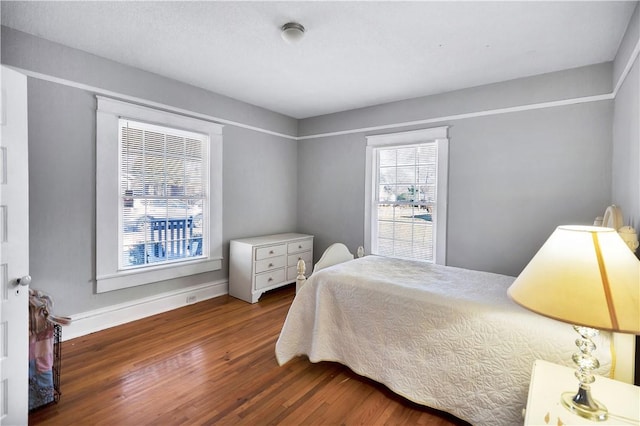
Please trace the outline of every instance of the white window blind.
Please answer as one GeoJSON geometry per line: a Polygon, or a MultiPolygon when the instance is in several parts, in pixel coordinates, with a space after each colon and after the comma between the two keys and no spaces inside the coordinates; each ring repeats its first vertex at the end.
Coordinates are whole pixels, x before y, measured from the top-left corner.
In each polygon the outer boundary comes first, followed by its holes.
{"type": "Polygon", "coordinates": [[[121,215],[120,225],[121,257],[120,264],[122,268],[141,267],[146,265],[167,263],[202,256],[204,244],[207,240],[205,214],[207,187],[207,153],[208,139],[206,135],[124,119],[119,119],[121,215]]]}
{"type": "Polygon", "coordinates": [[[433,218],[436,205],[437,161],[437,147],[434,142],[414,146],[395,148],[377,148],[377,186],[378,190],[377,203],[377,254],[388,256],[410,258],[433,262],[434,237],[433,218]]]}

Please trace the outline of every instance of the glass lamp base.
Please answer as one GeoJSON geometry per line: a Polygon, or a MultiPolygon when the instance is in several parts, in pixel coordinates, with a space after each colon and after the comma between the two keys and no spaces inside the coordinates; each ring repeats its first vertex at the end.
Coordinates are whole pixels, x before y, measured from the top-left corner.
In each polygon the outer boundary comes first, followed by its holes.
{"type": "Polygon", "coordinates": [[[589,391],[585,393],[583,388],[581,386],[578,392],[579,393],[567,392],[562,393],[561,400],[563,406],[578,416],[594,421],[605,421],[608,417],[608,411],[606,407],[596,400],[591,398],[589,391]]]}

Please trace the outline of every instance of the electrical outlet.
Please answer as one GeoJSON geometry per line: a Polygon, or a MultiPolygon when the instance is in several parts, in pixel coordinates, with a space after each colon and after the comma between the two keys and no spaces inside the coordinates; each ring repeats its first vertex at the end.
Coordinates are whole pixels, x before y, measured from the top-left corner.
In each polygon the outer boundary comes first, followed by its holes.
{"type": "Polygon", "coordinates": [[[186,303],[188,303],[188,304],[196,302],[196,296],[194,295],[189,295],[191,296],[187,296],[186,303]]]}

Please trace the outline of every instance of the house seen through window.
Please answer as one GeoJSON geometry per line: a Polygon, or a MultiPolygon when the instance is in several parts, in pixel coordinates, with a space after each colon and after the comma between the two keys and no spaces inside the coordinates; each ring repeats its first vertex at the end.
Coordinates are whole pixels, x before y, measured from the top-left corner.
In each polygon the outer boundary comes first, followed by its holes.
{"type": "Polygon", "coordinates": [[[121,263],[121,268],[130,268],[148,265],[182,261],[203,255],[203,243],[207,241],[206,230],[207,182],[205,172],[207,168],[207,136],[201,134],[129,120],[119,119],[120,194],[120,219],[119,223],[121,263]]]}

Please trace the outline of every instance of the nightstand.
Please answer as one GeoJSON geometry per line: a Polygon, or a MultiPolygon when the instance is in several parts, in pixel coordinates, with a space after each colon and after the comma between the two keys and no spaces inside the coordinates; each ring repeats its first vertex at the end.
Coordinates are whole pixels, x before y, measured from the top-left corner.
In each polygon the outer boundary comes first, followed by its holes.
{"type": "Polygon", "coordinates": [[[525,417],[525,425],[617,425],[638,425],[640,421],[640,387],[596,375],[596,381],[591,385],[593,397],[605,405],[610,413],[607,421],[595,422],[580,417],[567,410],[560,402],[560,394],[567,391],[577,391],[579,383],[574,375],[575,369],[562,366],[538,359],[534,364],[531,378],[525,417]]]}

